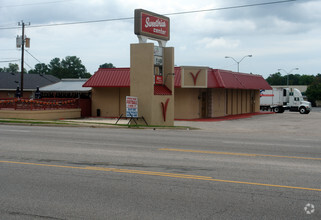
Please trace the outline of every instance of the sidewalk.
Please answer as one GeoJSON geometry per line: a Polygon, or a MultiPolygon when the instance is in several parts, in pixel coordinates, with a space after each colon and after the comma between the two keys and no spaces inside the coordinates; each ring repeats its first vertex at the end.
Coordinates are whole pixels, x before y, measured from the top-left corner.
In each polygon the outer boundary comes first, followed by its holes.
{"type": "MultiPolygon", "coordinates": [[[[179,122],[214,122],[230,120],[235,120],[240,119],[249,118],[256,115],[258,115],[275,114],[271,112],[259,112],[257,113],[252,113],[236,115],[232,115],[228,116],[213,118],[190,119],[175,119],[174,124],[176,126],[181,126],[178,124],[182,124],[179,122]]],[[[118,118],[114,118],[96,117],[88,117],[90,118],[74,119],[64,119],[61,121],[70,122],[81,123],[102,125],[107,124],[116,124],[118,118]]],[[[129,120],[127,119],[120,119],[117,124],[121,125],[125,125],[128,124],[129,120]]]]}
{"type": "Polygon", "coordinates": [[[256,113],[251,113],[235,115],[224,116],[222,117],[210,118],[192,119],[175,119],[175,121],[187,121],[204,122],[214,122],[219,121],[234,120],[246,118],[249,118],[256,115],[275,114],[272,112],[258,112],[256,113]]]}

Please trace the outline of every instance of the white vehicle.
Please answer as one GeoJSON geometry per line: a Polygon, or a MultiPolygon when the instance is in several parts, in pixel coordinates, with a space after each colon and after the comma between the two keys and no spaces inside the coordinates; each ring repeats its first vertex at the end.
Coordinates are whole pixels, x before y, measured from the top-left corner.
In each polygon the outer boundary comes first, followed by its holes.
{"type": "Polygon", "coordinates": [[[293,89],[287,88],[273,88],[273,90],[262,90],[260,96],[260,109],[263,110],[267,110],[272,111],[278,113],[282,113],[286,110],[299,112],[302,114],[308,114],[311,110],[311,103],[307,101],[304,101],[301,93],[298,89],[294,88],[293,89]]]}

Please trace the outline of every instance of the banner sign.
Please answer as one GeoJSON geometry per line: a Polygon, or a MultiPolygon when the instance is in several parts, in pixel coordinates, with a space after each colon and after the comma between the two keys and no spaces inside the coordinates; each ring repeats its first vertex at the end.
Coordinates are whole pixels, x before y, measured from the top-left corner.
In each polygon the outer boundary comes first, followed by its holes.
{"type": "Polygon", "coordinates": [[[170,38],[170,21],[169,17],[164,16],[151,12],[141,9],[136,9],[135,12],[135,34],[145,36],[150,38],[163,40],[168,41],[170,38]]]}
{"type": "Polygon", "coordinates": [[[130,96],[126,96],[126,117],[138,117],[138,98],[136,97],[130,96]]]}
{"type": "Polygon", "coordinates": [[[159,75],[155,75],[155,84],[158,85],[162,85],[163,83],[163,76],[159,75]]]}

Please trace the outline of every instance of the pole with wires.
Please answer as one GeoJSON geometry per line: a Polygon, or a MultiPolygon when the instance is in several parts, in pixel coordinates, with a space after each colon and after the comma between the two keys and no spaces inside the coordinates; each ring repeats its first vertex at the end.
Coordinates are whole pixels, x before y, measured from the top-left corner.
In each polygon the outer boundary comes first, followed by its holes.
{"type": "MultiPolygon", "coordinates": [[[[24,50],[26,39],[24,33],[25,25],[26,25],[22,20],[21,23],[19,21],[18,25],[21,26],[22,26],[22,30],[21,43],[21,78],[20,85],[21,93],[21,97],[23,97],[24,83],[24,50]]],[[[30,26],[30,23],[29,24],[30,26]]]]}

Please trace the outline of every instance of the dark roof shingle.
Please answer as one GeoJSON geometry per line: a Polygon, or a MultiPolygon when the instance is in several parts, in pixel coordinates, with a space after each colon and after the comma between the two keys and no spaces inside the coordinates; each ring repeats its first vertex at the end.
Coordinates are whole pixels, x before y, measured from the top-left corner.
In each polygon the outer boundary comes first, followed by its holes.
{"type": "MultiPolygon", "coordinates": [[[[24,74],[24,75],[23,74],[24,78],[23,80],[24,84],[24,89],[34,90],[38,87],[42,87],[48,85],[59,82],[61,80],[51,75],[26,74],[24,74]]],[[[19,86],[20,88],[21,74],[22,73],[14,73],[0,72],[0,89],[3,90],[14,90],[19,86]]]]}

